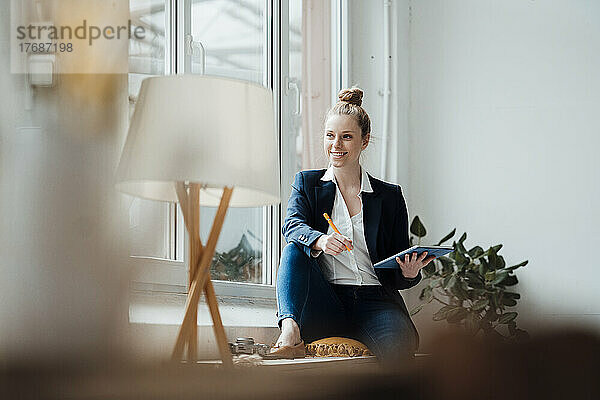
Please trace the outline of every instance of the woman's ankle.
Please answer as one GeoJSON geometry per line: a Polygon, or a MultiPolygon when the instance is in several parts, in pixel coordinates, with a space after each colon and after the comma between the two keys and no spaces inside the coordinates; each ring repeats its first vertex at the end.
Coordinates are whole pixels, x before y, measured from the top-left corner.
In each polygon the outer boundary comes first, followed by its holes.
{"type": "Polygon", "coordinates": [[[300,330],[295,320],[291,318],[286,318],[281,321],[281,334],[278,341],[282,341],[284,345],[295,345],[301,342],[300,330]]]}
{"type": "Polygon", "coordinates": [[[286,318],[281,321],[281,325],[282,331],[287,330],[295,331],[299,332],[299,327],[294,319],[290,317],[289,317],[287,318],[286,318]]]}

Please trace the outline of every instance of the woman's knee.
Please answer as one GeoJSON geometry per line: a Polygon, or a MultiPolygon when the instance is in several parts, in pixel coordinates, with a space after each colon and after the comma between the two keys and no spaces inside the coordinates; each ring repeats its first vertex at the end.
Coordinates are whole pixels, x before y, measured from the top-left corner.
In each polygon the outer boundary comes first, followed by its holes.
{"type": "Polygon", "coordinates": [[[293,242],[287,244],[284,248],[281,255],[280,264],[280,272],[282,268],[291,268],[305,270],[309,270],[317,266],[316,259],[313,259],[306,254],[301,247],[301,246],[293,242]]]}
{"type": "Polygon", "coordinates": [[[282,254],[282,258],[286,257],[284,256],[291,257],[298,257],[301,256],[299,255],[306,256],[302,249],[298,244],[294,242],[289,242],[283,249],[282,254]]]}
{"type": "Polygon", "coordinates": [[[306,290],[311,273],[311,261],[298,245],[294,243],[289,243],[284,248],[281,255],[279,267],[277,273],[277,291],[285,290],[295,293],[301,289],[306,290]]]}

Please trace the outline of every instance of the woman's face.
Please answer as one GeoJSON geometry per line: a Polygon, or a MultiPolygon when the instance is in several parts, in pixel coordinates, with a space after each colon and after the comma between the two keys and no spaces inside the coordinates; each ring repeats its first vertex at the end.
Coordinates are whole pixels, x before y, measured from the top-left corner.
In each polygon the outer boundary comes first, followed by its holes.
{"type": "Polygon", "coordinates": [[[346,115],[332,115],[326,121],[324,133],[324,149],[330,164],[337,168],[352,165],[357,165],[359,162],[359,157],[362,151],[367,147],[369,140],[369,133],[363,138],[361,138],[361,131],[354,117],[346,115]]]}

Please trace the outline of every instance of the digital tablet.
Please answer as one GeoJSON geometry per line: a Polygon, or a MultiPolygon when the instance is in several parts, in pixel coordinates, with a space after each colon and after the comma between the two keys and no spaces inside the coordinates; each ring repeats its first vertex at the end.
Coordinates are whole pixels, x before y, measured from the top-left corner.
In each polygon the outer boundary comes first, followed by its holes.
{"type": "Polygon", "coordinates": [[[388,258],[377,263],[372,267],[377,268],[386,268],[388,269],[399,268],[399,266],[395,259],[396,257],[400,257],[403,262],[405,254],[411,254],[415,252],[419,255],[427,250],[427,257],[432,256],[439,257],[450,253],[455,250],[451,247],[441,246],[423,246],[415,245],[395,255],[388,258]]]}

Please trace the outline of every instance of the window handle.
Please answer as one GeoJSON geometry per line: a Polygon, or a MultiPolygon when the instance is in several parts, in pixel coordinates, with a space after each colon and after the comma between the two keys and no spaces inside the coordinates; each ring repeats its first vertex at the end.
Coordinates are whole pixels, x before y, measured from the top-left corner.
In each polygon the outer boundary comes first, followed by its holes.
{"type": "Polygon", "coordinates": [[[204,45],[199,41],[194,41],[192,34],[185,34],[185,53],[187,57],[193,58],[199,56],[200,58],[200,74],[205,74],[205,66],[206,62],[205,55],[206,55],[204,45]]]}
{"type": "Polygon", "coordinates": [[[293,116],[296,117],[300,116],[302,112],[301,107],[301,97],[300,84],[298,80],[299,79],[287,77],[285,78],[286,84],[286,95],[289,95],[292,90],[295,92],[296,102],[295,112],[294,110],[293,116]]]}

